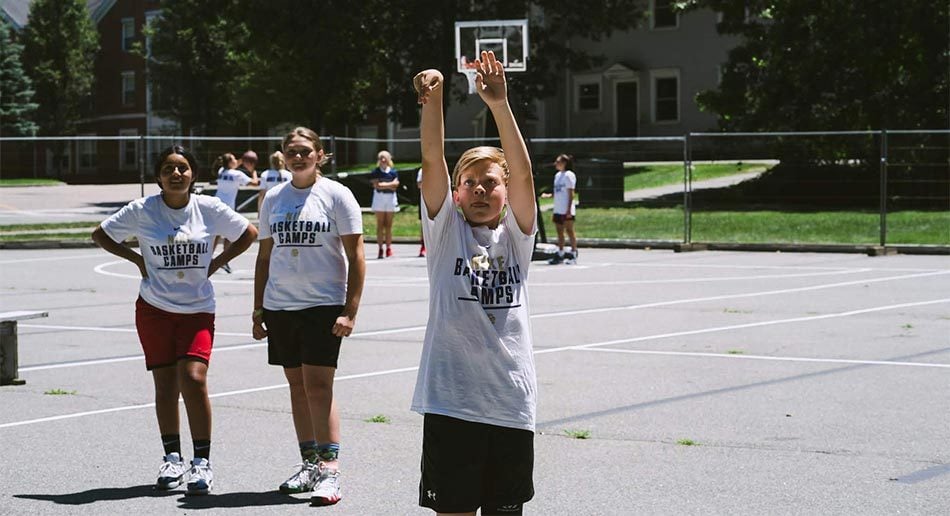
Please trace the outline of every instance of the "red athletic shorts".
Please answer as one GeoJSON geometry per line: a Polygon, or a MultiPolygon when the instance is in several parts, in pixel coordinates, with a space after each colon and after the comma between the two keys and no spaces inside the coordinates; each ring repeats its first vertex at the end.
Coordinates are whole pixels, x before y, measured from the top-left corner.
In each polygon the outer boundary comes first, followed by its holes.
{"type": "Polygon", "coordinates": [[[142,348],[144,352],[147,370],[175,365],[178,360],[187,359],[198,360],[207,364],[210,359],[213,342],[215,313],[178,314],[165,311],[151,305],[139,297],[136,302],[136,326],[142,348]]]}

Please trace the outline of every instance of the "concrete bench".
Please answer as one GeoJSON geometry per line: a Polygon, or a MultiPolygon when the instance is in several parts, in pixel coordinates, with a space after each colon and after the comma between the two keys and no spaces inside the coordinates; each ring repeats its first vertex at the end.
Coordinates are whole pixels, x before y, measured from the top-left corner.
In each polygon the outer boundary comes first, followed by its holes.
{"type": "Polygon", "coordinates": [[[0,313],[0,385],[24,385],[26,381],[18,378],[18,352],[17,329],[17,321],[38,318],[47,317],[49,312],[37,311],[13,311],[0,313]]]}

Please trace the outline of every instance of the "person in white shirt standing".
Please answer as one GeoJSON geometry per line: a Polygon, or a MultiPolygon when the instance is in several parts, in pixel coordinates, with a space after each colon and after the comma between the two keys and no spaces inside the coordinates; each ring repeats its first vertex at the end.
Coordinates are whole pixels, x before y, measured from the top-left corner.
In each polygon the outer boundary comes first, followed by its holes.
{"type": "Polygon", "coordinates": [[[338,411],[332,392],[342,339],[352,334],[362,292],[365,272],[361,209],[352,192],[342,184],[322,176],[320,169],[328,160],[318,135],[308,128],[298,127],[283,138],[283,151],[293,179],[266,192],[260,215],[260,240],[254,284],[253,338],[268,340],[268,363],[282,367],[290,388],[292,415],[302,461],[300,470],[278,487],[282,493],[310,492],[312,505],[332,505],[341,499],[339,472],[340,424],[338,411]]]}
{"type": "Polygon", "coordinates": [[[570,264],[576,263],[578,252],[574,224],[576,216],[575,196],[576,176],[573,170],[573,156],[566,154],[560,154],[556,159],[554,164],[557,171],[554,178],[553,187],[553,195],[554,201],[552,218],[556,228],[558,241],[558,248],[557,255],[548,261],[552,264],[563,263],[570,264]],[[570,242],[572,252],[565,252],[565,232],[570,242]]]}
{"type": "MultiPolygon", "coordinates": [[[[248,177],[243,171],[237,169],[237,160],[233,154],[229,153],[225,153],[216,159],[217,171],[216,195],[222,202],[233,210],[236,210],[236,200],[240,187],[245,186],[257,186],[260,182],[255,170],[252,178],[248,177]]],[[[229,265],[226,261],[221,268],[226,272],[230,274],[232,272],[229,265]]],[[[224,238],[224,250],[231,244],[227,238],[224,238]]],[[[212,248],[212,252],[217,246],[218,238],[216,238],[212,248]]]]}
{"type": "Polygon", "coordinates": [[[292,180],[292,175],[289,171],[285,169],[285,161],[282,151],[275,151],[270,157],[270,168],[264,171],[260,177],[260,191],[258,195],[258,214],[260,211],[262,202],[267,191],[278,185],[292,180]]]}
{"type": "Polygon", "coordinates": [[[425,234],[430,293],[428,322],[411,410],[423,414],[423,444],[419,504],[440,513],[522,514],[523,504],[533,497],[534,436],[537,387],[530,325],[527,281],[537,227],[535,194],[529,155],[508,101],[504,69],[492,52],[483,52],[475,63],[476,89],[495,119],[503,149],[479,146],[462,153],[450,178],[445,158],[443,107],[444,76],[437,70],[424,70],[413,78],[423,108],[421,117],[423,230],[425,234]]]}
{"type": "Polygon", "coordinates": [[[206,494],[212,489],[213,479],[210,461],[211,411],[206,378],[213,342],[215,311],[214,290],[209,278],[217,269],[247,249],[257,236],[257,230],[248,220],[214,197],[192,194],[197,167],[195,157],[179,145],[165,150],[157,159],[155,175],[161,190],[159,194],[133,201],[101,223],[92,234],[93,240],[103,249],[136,265],[142,277],[135,313],[136,327],[145,357],[146,369],[152,372],[155,389],[155,408],[165,453],[156,488],[173,489],[187,479],[187,494],[206,494]],[[179,420],[179,393],[184,400],[195,454],[189,468],[181,455],[179,420]],[[212,240],[218,234],[235,242],[219,256],[212,257],[212,240]],[[131,235],[138,239],[140,254],[120,243],[131,235]]]}

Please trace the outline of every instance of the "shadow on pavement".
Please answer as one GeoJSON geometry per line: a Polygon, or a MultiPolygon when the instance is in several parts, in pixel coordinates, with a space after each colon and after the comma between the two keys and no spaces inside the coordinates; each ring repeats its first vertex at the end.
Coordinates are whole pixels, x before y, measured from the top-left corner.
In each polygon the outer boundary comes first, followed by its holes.
{"type": "Polygon", "coordinates": [[[46,494],[21,494],[13,495],[14,498],[48,501],[64,505],[81,505],[104,501],[112,501],[148,497],[164,497],[183,494],[181,492],[156,490],[153,484],[115,488],[100,488],[74,493],[44,495],[46,494]]]}
{"type": "Polygon", "coordinates": [[[274,491],[266,492],[237,492],[217,494],[213,493],[202,496],[186,496],[182,489],[164,491],[155,489],[153,484],[114,488],[98,488],[75,493],[57,494],[15,494],[13,498],[47,501],[62,505],[84,505],[99,502],[127,500],[136,498],[165,497],[177,497],[178,508],[198,510],[202,509],[270,506],[300,504],[309,504],[309,497],[297,498],[274,491]]]}
{"type": "Polygon", "coordinates": [[[180,509],[190,509],[194,510],[220,508],[256,507],[282,505],[309,504],[309,492],[306,498],[297,498],[274,491],[266,492],[234,492],[218,494],[212,493],[202,496],[183,496],[178,500],[180,509]]]}

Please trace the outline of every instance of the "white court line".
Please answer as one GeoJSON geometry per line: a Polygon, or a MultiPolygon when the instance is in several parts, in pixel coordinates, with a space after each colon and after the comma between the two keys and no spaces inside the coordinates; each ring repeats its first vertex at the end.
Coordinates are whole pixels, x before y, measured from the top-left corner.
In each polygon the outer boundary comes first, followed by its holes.
{"type": "MultiPolygon", "coordinates": [[[[154,407],[154,403],[141,404],[68,414],[2,424],[0,424],[0,429],[26,425],[74,418],[154,407]]],[[[393,374],[418,370],[418,367],[405,368],[348,375],[336,377],[334,381],[341,381],[393,374]]],[[[210,394],[209,398],[225,397],[289,387],[287,383],[275,385],[210,394]]]]}
{"type": "MultiPolygon", "coordinates": [[[[773,295],[793,292],[884,281],[950,273],[947,271],[879,278],[874,279],[779,290],[698,298],[615,307],[604,307],[592,309],[562,311],[531,315],[531,319],[558,317],[565,315],[590,314],[624,310],[631,310],[714,300],[753,297],[759,295],[773,295]]],[[[46,325],[40,324],[26,324],[20,323],[20,328],[54,329],[84,331],[99,331],[135,333],[135,329],[102,328],[92,327],[46,325]]],[[[403,328],[354,333],[351,337],[355,338],[420,331],[425,329],[424,325],[403,328]]],[[[113,359],[104,359],[34,367],[47,369],[60,368],[109,363],[113,360],[117,362],[123,362],[131,359],[127,357],[113,359]]],[[[245,347],[236,346],[218,349],[217,352],[266,346],[265,342],[260,344],[250,344],[245,347]]],[[[253,338],[249,333],[238,333],[216,332],[216,336],[228,336],[248,338],[253,338]]],[[[814,316],[800,319],[806,320],[830,316],[814,316]]],[[[20,367],[22,371],[37,370],[26,367],[20,367]]],[[[862,313],[858,311],[852,313],[862,313]]],[[[723,327],[727,329],[732,327],[723,327]]]]}
{"type": "Polygon", "coordinates": [[[775,274],[767,275],[712,277],[686,278],[642,280],[587,281],[578,282],[566,281],[549,283],[537,282],[530,282],[529,287],[539,286],[554,287],[587,286],[618,285],[647,284],[686,283],[754,280],[763,279],[780,279],[810,277],[868,272],[872,270],[868,268],[848,269],[820,272],[813,272],[790,274],[775,274]]]}
{"type": "Polygon", "coordinates": [[[836,313],[749,323],[661,334],[607,341],[596,343],[561,347],[535,351],[535,355],[569,350],[579,350],[616,344],[629,343],[667,338],[701,334],[773,325],[803,322],[826,319],[836,318],[895,309],[920,306],[950,302],[950,298],[943,298],[934,300],[918,302],[897,304],[836,313]]]}
{"type": "MultiPolygon", "coordinates": [[[[534,355],[573,350],[587,350],[608,345],[666,338],[684,335],[691,335],[742,328],[832,318],[921,305],[950,302],[950,298],[913,303],[908,303],[823,315],[746,324],[640,337],[636,338],[615,340],[534,351],[534,355]]],[[[154,407],[154,403],[150,403],[47,417],[43,418],[0,424],[0,429],[5,428],[114,412],[154,407]]],[[[340,376],[335,379],[339,381],[416,371],[418,367],[403,368],[340,376]]],[[[286,382],[281,384],[231,391],[210,395],[209,398],[225,397],[248,393],[259,392],[287,387],[286,382]]],[[[950,367],[950,365],[907,362],[865,361],[848,361],[848,363],[858,363],[870,365],[893,365],[923,367],[950,367]]],[[[835,362],[840,361],[836,359],[799,359],[787,358],[784,360],[835,362]]],[[[709,354],[718,358],[724,356],[709,354]]]]}
{"type": "Polygon", "coordinates": [[[819,290],[838,287],[898,280],[903,279],[909,279],[940,275],[950,274],[950,270],[924,273],[857,280],[853,281],[784,289],[777,290],[715,296],[632,305],[625,306],[587,309],[539,314],[531,317],[538,318],[559,317],[565,315],[572,315],[598,313],[612,311],[640,309],[675,305],[689,303],[753,297],[819,290]]]}
{"type": "Polygon", "coordinates": [[[578,351],[637,354],[641,355],[658,355],[692,357],[704,357],[756,360],[777,361],[843,364],[899,366],[942,368],[950,369],[950,364],[910,362],[867,360],[833,359],[798,357],[783,357],[752,355],[693,352],[660,351],[648,350],[634,350],[599,348],[583,348],[578,351]]]}
{"type": "Polygon", "coordinates": [[[26,259],[4,260],[0,261],[0,265],[16,264],[21,263],[30,263],[46,261],[51,261],[75,259],[102,258],[101,252],[96,254],[80,255],[76,255],[61,257],[34,258],[26,259]]]}
{"type": "MultiPolygon", "coordinates": [[[[34,366],[19,367],[18,370],[22,372],[57,369],[133,361],[143,361],[145,356],[135,356],[133,357],[126,357],[98,359],[34,366]]],[[[351,337],[362,337],[391,334],[425,330],[425,325],[412,327],[364,332],[351,335],[351,337]]],[[[258,348],[267,346],[266,342],[237,345],[212,349],[214,354],[223,352],[258,348]]],[[[214,336],[224,335],[248,338],[254,338],[249,334],[216,332],[214,336]]],[[[67,327],[44,326],[48,328],[95,330],[97,328],[67,327]]],[[[137,330],[131,329],[122,331],[134,332],[137,330]]]]}

